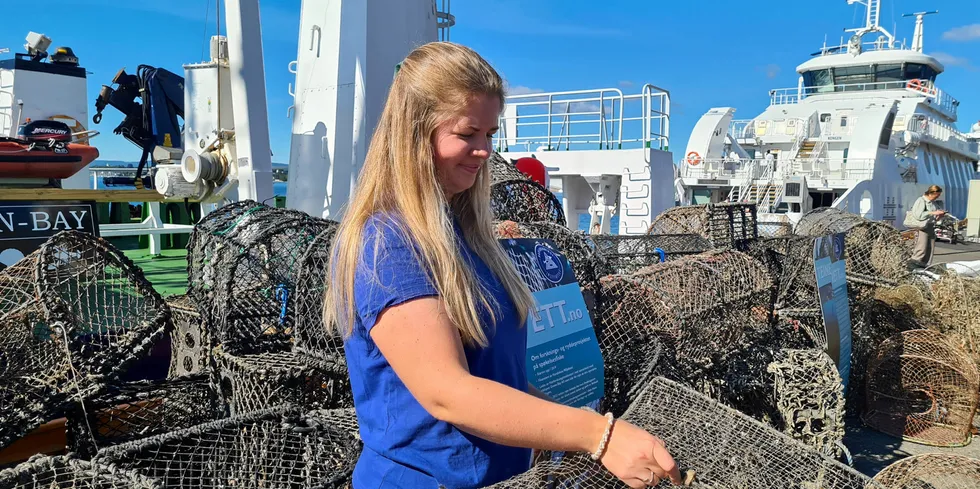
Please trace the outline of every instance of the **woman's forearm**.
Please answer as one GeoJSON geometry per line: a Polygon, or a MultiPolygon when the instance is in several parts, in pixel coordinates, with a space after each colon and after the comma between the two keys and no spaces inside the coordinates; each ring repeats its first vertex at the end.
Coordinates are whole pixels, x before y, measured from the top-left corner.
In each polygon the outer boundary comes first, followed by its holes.
{"type": "Polygon", "coordinates": [[[467,374],[461,377],[453,388],[445,390],[453,392],[453,396],[438,403],[439,409],[433,415],[465,432],[503,445],[559,451],[575,451],[592,452],[598,447],[607,426],[606,418],[596,413],[547,401],[496,382],[467,374]]]}

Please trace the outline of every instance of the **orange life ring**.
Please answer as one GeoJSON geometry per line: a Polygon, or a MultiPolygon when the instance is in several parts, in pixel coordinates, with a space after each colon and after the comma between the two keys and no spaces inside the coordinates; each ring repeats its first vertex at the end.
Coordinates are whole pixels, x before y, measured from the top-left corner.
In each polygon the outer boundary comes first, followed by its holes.
{"type": "Polygon", "coordinates": [[[923,81],[920,79],[912,79],[907,82],[907,88],[913,90],[925,93],[929,91],[928,87],[924,85],[923,81]]]}
{"type": "Polygon", "coordinates": [[[696,166],[700,164],[702,160],[699,154],[694,151],[692,151],[687,154],[686,159],[688,164],[692,166],[696,166]]]}

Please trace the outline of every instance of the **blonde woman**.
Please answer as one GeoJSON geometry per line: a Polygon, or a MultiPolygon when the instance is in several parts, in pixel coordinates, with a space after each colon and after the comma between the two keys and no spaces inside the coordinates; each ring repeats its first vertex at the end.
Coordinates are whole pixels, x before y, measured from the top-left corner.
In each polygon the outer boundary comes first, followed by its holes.
{"type": "Polygon", "coordinates": [[[922,196],[916,199],[908,211],[905,221],[906,226],[917,231],[911,259],[913,266],[922,267],[928,267],[933,259],[934,245],[936,239],[935,228],[936,221],[944,216],[943,203],[940,199],[943,190],[937,185],[931,185],[922,196]]]}
{"type": "Polygon", "coordinates": [[[364,448],[354,472],[354,488],[476,488],[503,480],[529,469],[531,449],[588,452],[633,488],[656,484],[662,477],[680,482],[675,464],[660,440],[638,427],[588,411],[551,402],[529,387],[525,370],[526,334],[523,325],[534,300],[491,233],[489,155],[504,97],[503,82],[493,68],[473,50],[451,43],[431,43],[416,49],[404,60],[397,74],[336,237],[330,268],[333,282],[325,297],[324,320],[343,335],[355,405],[364,448]]]}

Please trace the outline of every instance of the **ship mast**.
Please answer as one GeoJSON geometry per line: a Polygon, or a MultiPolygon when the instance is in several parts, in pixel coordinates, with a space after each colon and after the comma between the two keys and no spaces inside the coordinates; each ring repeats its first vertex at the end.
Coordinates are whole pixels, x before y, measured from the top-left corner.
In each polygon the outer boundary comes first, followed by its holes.
{"type": "Polygon", "coordinates": [[[848,51],[855,54],[859,53],[861,49],[861,40],[864,35],[873,32],[878,32],[884,35],[887,40],[887,44],[888,48],[892,48],[894,43],[894,36],[879,24],[881,0],[869,0],[865,1],[859,0],[847,0],[848,5],[858,4],[865,5],[867,13],[866,18],[866,25],[861,28],[846,29],[845,32],[855,32],[850,41],[848,51]]]}
{"type": "Polygon", "coordinates": [[[904,14],[903,17],[916,16],[916,21],[911,50],[918,52],[923,52],[923,19],[925,15],[933,14],[937,14],[939,11],[928,11],[924,12],[920,12],[908,14],[904,14]]]}

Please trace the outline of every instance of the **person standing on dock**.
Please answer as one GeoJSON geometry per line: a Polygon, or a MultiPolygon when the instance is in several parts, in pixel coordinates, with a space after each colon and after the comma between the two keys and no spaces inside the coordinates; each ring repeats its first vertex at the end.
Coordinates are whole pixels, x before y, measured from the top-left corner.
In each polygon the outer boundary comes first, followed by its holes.
{"type": "Polygon", "coordinates": [[[930,266],[932,260],[936,238],[935,228],[937,220],[945,215],[943,202],[939,199],[943,190],[937,185],[931,185],[923,195],[916,199],[908,211],[904,223],[908,228],[916,230],[914,247],[911,258],[910,266],[923,268],[930,266]]]}
{"type": "Polygon", "coordinates": [[[552,402],[527,383],[525,319],[536,303],[491,231],[489,155],[504,100],[503,80],[478,53],[457,44],[441,42],[422,45],[408,55],[395,76],[353,194],[338,229],[329,266],[332,284],[325,295],[324,322],[342,335],[363,448],[353,474],[353,488],[476,488],[500,482],[529,469],[533,449],[586,452],[632,488],[655,484],[665,477],[679,485],[681,476],[662,441],[646,431],[614,417],[552,402]]]}

